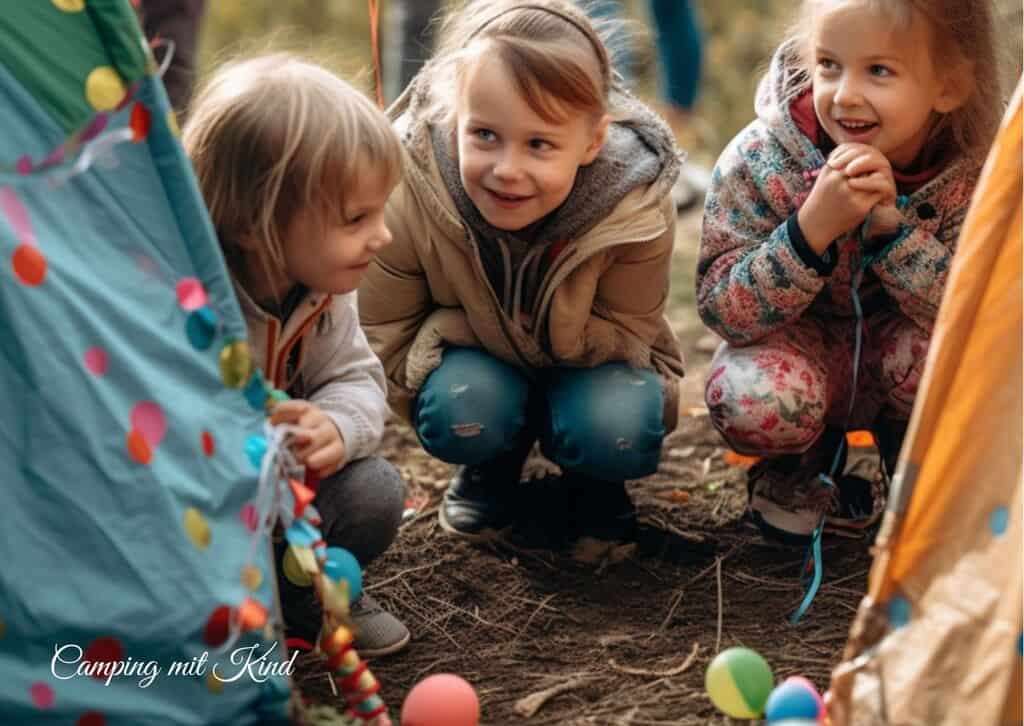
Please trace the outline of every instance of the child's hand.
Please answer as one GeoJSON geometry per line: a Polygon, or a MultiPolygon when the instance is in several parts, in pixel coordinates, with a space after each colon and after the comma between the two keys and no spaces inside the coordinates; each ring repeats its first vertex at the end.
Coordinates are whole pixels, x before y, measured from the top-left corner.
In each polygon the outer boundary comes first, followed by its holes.
{"type": "Polygon", "coordinates": [[[333,474],[343,467],[346,456],[345,446],[342,436],[332,420],[317,405],[305,400],[298,399],[279,402],[272,410],[269,421],[273,424],[291,424],[298,428],[293,445],[293,453],[300,462],[323,478],[333,474]]]}
{"type": "Polygon", "coordinates": [[[849,180],[852,188],[865,192],[878,191],[884,194],[882,201],[883,205],[890,205],[895,202],[897,191],[891,163],[879,150],[869,145],[856,143],[848,143],[837,146],[830,155],[827,163],[829,167],[838,171],[842,171],[849,180]]]}
{"type": "Polygon", "coordinates": [[[876,181],[874,185],[863,182],[859,188],[853,186],[854,180],[847,177],[843,172],[826,164],[820,171],[810,195],[798,213],[799,225],[810,247],[819,255],[823,254],[833,240],[861,224],[872,208],[882,200],[886,193],[884,185],[876,181]]]}

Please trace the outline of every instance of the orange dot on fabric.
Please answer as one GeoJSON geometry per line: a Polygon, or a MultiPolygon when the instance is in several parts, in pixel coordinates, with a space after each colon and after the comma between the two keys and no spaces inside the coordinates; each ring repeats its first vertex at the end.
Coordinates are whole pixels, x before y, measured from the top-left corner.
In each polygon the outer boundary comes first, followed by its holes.
{"type": "Polygon", "coordinates": [[[144,465],[148,465],[152,459],[152,450],[142,434],[138,431],[133,429],[127,434],[127,447],[130,456],[137,462],[144,465]]]}
{"type": "Polygon", "coordinates": [[[133,133],[133,142],[137,143],[145,139],[149,132],[151,125],[151,115],[149,111],[143,104],[136,102],[132,108],[129,125],[133,133]]]}
{"type": "Polygon", "coordinates": [[[164,413],[160,405],[152,401],[141,401],[133,406],[130,415],[130,422],[133,430],[138,430],[150,447],[155,448],[160,444],[166,432],[167,425],[164,413]]]}
{"type": "Polygon", "coordinates": [[[179,304],[183,309],[190,311],[198,310],[207,304],[207,294],[200,281],[192,276],[179,281],[176,287],[176,291],[179,304]]]}
{"type": "Polygon", "coordinates": [[[184,517],[184,527],[189,538],[194,545],[200,549],[204,549],[209,546],[212,538],[211,529],[207,520],[199,510],[193,507],[190,507],[185,510],[184,517]]]}
{"type": "Polygon", "coordinates": [[[17,279],[23,284],[30,286],[36,286],[42,283],[45,278],[47,270],[47,263],[45,258],[37,248],[27,244],[19,244],[12,256],[12,268],[17,279]]]}
{"type": "Polygon", "coordinates": [[[115,109],[125,95],[126,91],[121,78],[111,66],[102,66],[93,69],[86,78],[85,89],[85,97],[96,111],[107,111],[115,109]]]}
{"type": "Polygon", "coordinates": [[[102,376],[107,372],[109,365],[109,357],[106,351],[99,347],[92,347],[86,351],[84,358],[84,362],[87,369],[93,374],[97,376],[102,376]]]}
{"type": "Polygon", "coordinates": [[[221,605],[216,608],[210,616],[206,624],[204,632],[204,640],[209,646],[216,647],[222,645],[227,639],[230,631],[231,609],[228,605],[221,605]]]}
{"type": "MultiPolygon", "coordinates": [[[[111,637],[103,637],[97,639],[90,644],[83,654],[82,660],[94,663],[112,663],[123,660],[124,652],[123,646],[118,639],[111,637]]],[[[102,681],[106,680],[106,674],[99,672],[95,672],[92,677],[102,681]]]]}
{"type": "Polygon", "coordinates": [[[242,604],[239,609],[239,621],[243,631],[249,631],[262,628],[267,623],[267,610],[262,604],[252,598],[247,598],[242,604]]]}
{"type": "Polygon", "coordinates": [[[218,694],[222,693],[224,689],[224,681],[216,677],[217,676],[211,671],[207,676],[205,680],[207,688],[211,693],[218,694]]]}
{"type": "Polygon", "coordinates": [[[30,686],[29,692],[33,703],[37,708],[44,709],[51,708],[55,702],[55,695],[53,689],[47,684],[43,682],[36,682],[30,686]]]}
{"type": "Polygon", "coordinates": [[[204,430],[201,434],[201,444],[203,452],[207,457],[212,457],[215,453],[215,441],[213,435],[208,431],[204,430]]]}
{"type": "Polygon", "coordinates": [[[241,581],[244,587],[251,591],[255,591],[259,589],[263,581],[263,574],[259,567],[248,565],[242,568],[241,575],[241,581]]]}
{"type": "Polygon", "coordinates": [[[106,726],[106,720],[102,713],[94,711],[90,711],[79,718],[76,722],[76,726],[106,726]]]}

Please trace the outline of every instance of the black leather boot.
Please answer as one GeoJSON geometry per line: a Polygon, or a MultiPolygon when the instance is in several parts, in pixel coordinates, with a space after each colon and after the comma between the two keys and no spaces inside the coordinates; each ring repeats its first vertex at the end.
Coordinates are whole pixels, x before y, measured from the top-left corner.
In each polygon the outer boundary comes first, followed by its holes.
{"type": "Polygon", "coordinates": [[[515,519],[514,494],[519,481],[520,472],[527,453],[515,451],[479,464],[463,466],[457,471],[443,497],[439,510],[440,526],[449,534],[475,541],[492,539],[511,527],[515,519]]]}

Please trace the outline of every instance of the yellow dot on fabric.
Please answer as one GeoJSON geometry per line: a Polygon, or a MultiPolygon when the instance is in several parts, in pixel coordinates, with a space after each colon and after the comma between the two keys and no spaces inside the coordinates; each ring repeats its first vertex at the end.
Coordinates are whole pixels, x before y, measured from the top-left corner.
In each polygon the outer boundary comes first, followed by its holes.
{"type": "Polygon", "coordinates": [[[197,509],[191,507],[185,510],[184,519],[184,526],[188,536],[195,546],[201,549],[205,549],[209,546],[211,539],[211,531],[208,523],[206,519],[197,509]]]}
{"type": "Polygon", "coordinates": [[[168,110],[166,117],[166,124],[171,133],[176,137],[180,137],[181,135],[180,127],[175,112],[172,110],[168,110]]]}
{"type": "Polygon", "coordinates": [[[206,686],[211,693],[218,694],[222,693],[224,689],[224,681],[216,677],[211,671],[206,678],[206,686]]]}
{"type": "Polygon", "coordinates": [[[249,565],[242,568],[241,576],[241,580],[244,587],[251,591],[257,591],[262,584],[263,578],[262,571],[257,567],[249,565]]]}
{"type": "Polygon", "coordinates": [[[108,66],[100,66],[91,71],[86,80],[86,98],[96,111],[108,111],[114,109],[124,97],[126,91],[121,79],[115,70],[108,66]]]}
{"type": "Polygon", "coordinates": [[[85,0],[51,0],[54,6],[64,12],[81,12],[85,7],[85,0]]]}
{"type": "Polygon", "coordinates": [[[283,560],[283,570],[287,579],[298,587],[308,587],[312,585],[312,576],[305,572],[298,560],[292,548],[290,546],[286,551],[283,560]]]}
{"type": "Polygon", "coordinates": [[[224,346],[220,354],[220,367],[223,383],[230,388],[241,388],[247,383],[253,372],[253,366],[247,341],[233,341],[224,346]]]}

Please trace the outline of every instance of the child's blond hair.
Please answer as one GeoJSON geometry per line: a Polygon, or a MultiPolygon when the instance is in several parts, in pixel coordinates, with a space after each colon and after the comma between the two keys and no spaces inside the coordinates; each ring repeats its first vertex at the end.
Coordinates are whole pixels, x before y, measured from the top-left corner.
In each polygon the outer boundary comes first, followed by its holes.
{"type": "Polygon", "coordinates": [[[183,130],[183,140],[229,266],[238,275],[245,256],[245,240],[258,240],[260,262],[267,273],[284,268],[283,238],[297,212],[312,212],[316,230],[343,219],[344,200],[368,170],[383,174],[390,189],[400,180],[402,164],[401,144],[384,115],[365,95],[322,66],[289,53],[278,53],[224,64],[204,83],[190,107],[188,120],[183,130]]]}
{"type": "MultiPolygon", "coordinates": [[[[909,28],[917,10],[929,25],[930,45],[927,49],[929,61],[939,74],[945,70],[959,71],[963,77],[960,82],[971,83],[970,95],[960,107],[945,115],[935,134],[947,131],[960,154],[981,160],[988,152],[1001,118],[1005,99],[1000,81],[1000,67],[991,0],[843,0],[865,3],[873,9],[887,13],[893,20],[897,28],[909,28]]],[[[786,107],[810,87],[813,64],[809,36],[815,5],[822,0],[803,0],[799,3],[797,17],[781,47],[782,52],[798,61],[796,70],[786,81],[781,101],[786,107]]]]}
{"type": "Polygon", "coordinates": [[[424,71],[429,74],[431,102],[428,112],[430,119],[449,129],[453,127],[455,100],[460,92],[468,63],[485,53],[502,61],[530,108],[545,121],[556,123],[563,121],[568,110],[598,118],[613,111],[610,99],[614,76],[613,63],[602,37],[615,29],[608,21],[600,29],[578,6],[564,0],[470,0],[451,8],[440,28],[438,52],[424,71]]]}

